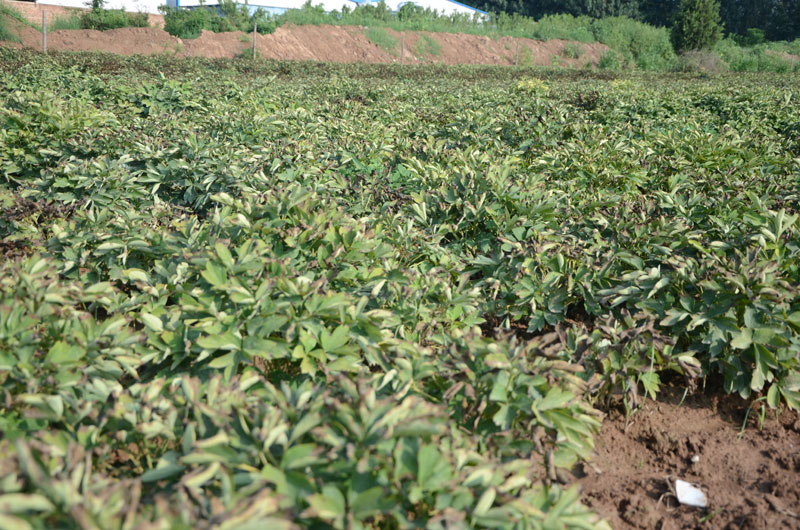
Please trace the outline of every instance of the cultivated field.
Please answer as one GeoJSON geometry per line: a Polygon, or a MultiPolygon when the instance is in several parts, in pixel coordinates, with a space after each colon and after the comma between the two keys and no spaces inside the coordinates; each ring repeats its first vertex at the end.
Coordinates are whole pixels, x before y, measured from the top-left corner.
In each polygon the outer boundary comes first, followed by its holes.
{"type": "Polygon", "coordinates": [[[0,47],[0,528],[513,528],[704,527],[793,528],[800,501],[800,227],[800,93],[797,76],[700,78],[487,67],[411,67],[39,54],[0,47]],[[644,485],[618,484],[622,498],[581,497],[576,480],[628,467],[644,485]],[[709,496],[709,509],[678,507],[669,492],[669,476],[699,483],[709,496]],[[628,426],[647,424],[642,441],[662,465],[624,452],[628,426]],[[725,403],[687,435],[680,406],[702,407],[725,403]],[[601,448],[595,446],[607,415],[626,425],[601,448]],[[703,465],[728,446],[740,448],[717,465],[692,468],[692,455],[703,465]],[[731,470],[752,460],[751,468],[775,475],[768,481],[731,470]],[[707,487],[726,472],[727,501],[707,487]],[[712,446],[704,431],[732,432],[712,446]],[[590,463],[602,448],[609,467],[590,463]],[[642,518],[641,507],[653,507],[655,519],[642,518]]]}

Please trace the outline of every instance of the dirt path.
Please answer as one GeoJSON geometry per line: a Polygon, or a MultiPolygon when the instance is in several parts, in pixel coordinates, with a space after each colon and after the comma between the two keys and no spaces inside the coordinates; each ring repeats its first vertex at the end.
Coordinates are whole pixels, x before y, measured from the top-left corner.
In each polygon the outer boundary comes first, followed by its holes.
{"type": "MultiPolygon", "coordinates": [[[[387,50],[369,41],[363,27],[331,26],[290,26],[279,27],[273,34],[257,36],[257,51],[262,58],[285,60],[307,60],[333,62],[404,63],[483,64],[559,65],[581,67],[590,63],[596,66],[607,46],[598,43],[588,44],[559,40],[539,41],[528,39],[505,37],[493,39],[485,36],[421,32],[404,32],[386,31],[397,43],[393,49],[387,50]],[[420,39],[436,41],[438,50],[424,52],[425,47],[417,45],[420,39]]],[[[138,54],[147,55],[160,53],[181,56],[198,56],[214,58],[233,58],[239,55],[252,53],[252,36],[241,32],[215,33],[206,31],[197,39],[181,40],[156,27],[144,28],[125,28],[106,31],[82,30],[61,30],[48,33],[48,49],[58,51],[100,51],[128,55],[138,54]]],[[[19,38],[22,45],[41,50],[41,33],[31,27],[6,18],[6,24],[19,38]]]]}
{"type": "Polygon", "coordinates": [[[800,415],[785,411],[778,417],[768,411],[763,428],[759,430],[760,404],[752,411],[744,434],[738,438],[748,408],[745,401],[733,396],[687,396],[681,406],[682,392],[664,392],[657,403],[650,401],[627,422],[623,413],[607,418],[596,442],[597,457],[591,466],[585,466],[586,476],[580,479],[584,502],[606,517],[615,529],[757,529],[772,530],[800,528],[800,415]],[[705,510],[679,505],[668,488],[678,478],[696,484],[706,493],[710,506],[705,510]]]}

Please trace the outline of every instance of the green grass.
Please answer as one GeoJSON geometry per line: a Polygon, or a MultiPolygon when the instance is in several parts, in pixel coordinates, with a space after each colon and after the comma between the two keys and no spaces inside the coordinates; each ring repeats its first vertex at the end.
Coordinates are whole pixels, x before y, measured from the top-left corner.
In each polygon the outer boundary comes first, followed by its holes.
{"type": "Polygon", "coordinates": [[[0,16],[0,41],[11,42],[20,42],[19,37],[8,28],[5,21],[0,16]]]}
{"type": "Polygon", "coordinates": [[[396,54],[399,40],[390,34],[388,32],[385,28],[377,27],[370,27],[365,30],[365,35],[369,41],[390,53],[396,54]]]}
{"type": "Polygon", "coordinates": [[[1,0],[0,1],[0,16],[6,16],[16,20],[26,25],[32,25],[17,9],[12,6],[7,4],[1,0]]]}
{"type": "Polygon", "coordinates": [[[574,43],[569,43],[564,46],[562,51],[562,55],[566,58],[574,59],[578,59],[582,56],[583,52],[583,48],[580,44],[574,43]]]}
{"type": "Polygon", "coordinates": [[[429,35],[425,34],[420,34],[414,46],[414,54],[418,57],[425,58],[423,57],[438,56],[441,54],[441,46],[436,39],[429,35]]]}
{"type": "Polygon", "coordinates": [[[8,19],[10,19],[29,26],[33,26],[18,10],[11,6],[0,0],[0,41],[13,42],[21,42],[17,34],[10,29],[8,19]]]}
{"type": "Polygon", "coordinates": [[[48,23],[48,31],[67,30],[77,30],[82,29],[80,16],[74,12],[70,12],[66,14],[58,16],[55,19],[48,23]]]}

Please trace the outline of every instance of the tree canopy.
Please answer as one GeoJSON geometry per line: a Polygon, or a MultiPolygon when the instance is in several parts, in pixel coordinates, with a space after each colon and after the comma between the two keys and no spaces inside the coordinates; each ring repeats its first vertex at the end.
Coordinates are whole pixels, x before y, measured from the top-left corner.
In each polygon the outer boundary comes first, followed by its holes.
{"type": "MultiPolygon", "coordinates": [[[[596,18],[611,16],[626,16],[658,26],[672,26],[679,12],[680,0],[479,0],[475,6],[491,12],[501,12],[514,13],[540,18],[547,15],[565,13],[577,16],[584,15],[596,18]]],[[[791,40],[800,37],[800,0],[720,0],[720,15],[725,33],[736,35],[747,36],[749,29],[761,29],[768,40],[791,40]]]]}

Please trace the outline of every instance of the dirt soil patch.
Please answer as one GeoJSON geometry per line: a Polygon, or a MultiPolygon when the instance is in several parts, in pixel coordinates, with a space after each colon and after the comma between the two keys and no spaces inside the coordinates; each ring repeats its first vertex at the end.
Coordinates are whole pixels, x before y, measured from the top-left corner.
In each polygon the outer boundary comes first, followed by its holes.
{"type": "Polygon", "coordinates": [[[800,529],[800,414],[784,411],[778,416],[768,410],[764,424],[760,425],[760,402],[753,406],[745,432],[739,437],[749,404],[735,396],[705,395],[687,396],[681,405],[682,392],[674,390],[662,393],[657,402],[649,401],[629,420],[620,412],[612,413],[604,422],[596,443],[597,456],[591,465],[585,465],[586,476],[580,479],[583,501],[608,519],[614,529],[770,529],[800,529]],[[698,485],[708,498],[708,510],[679,505],[670,490],[676,478],[698,485]]]}
{"type": "MultiPolygon", "coordinates": [[[[363,27],[349,26],[299,26],[289,25],[278,28],[273,34],[257,36],[256,49],[261,58],[279,60],[301,60],[331,62],[478,64],[489,64],[530,66],[557,65],[573,67],[596,66],[608,46],[597,43],[588,44],[559,40],[541,41],[510,37],[492,38],[477,35],[421,32],[397,32],[387,29],[387,33],[396,39],[397,45],[391,50],[384,49],[369,40],[363,27]],[[425,48],[416,45],[421,38],[431,39],[437,43],[435,52],[416,52],[425,48]]],[[[217,33],[204,31],[199,38],[183,40],[170,35],[158,27],[143,28],[124,28],[105,31],[87,30],[60,30],[47,33],[48,49],[58,51],[98,51],[126,55],[144,55],[161,54],[215,58],[231,58],[252,53],[252,36],[241,32],[217,33]]],[[[8,25],[18,36],[23,46],[41,50],[42,37],[40,32],[16,21],[6,19],[8,25]]]]}

